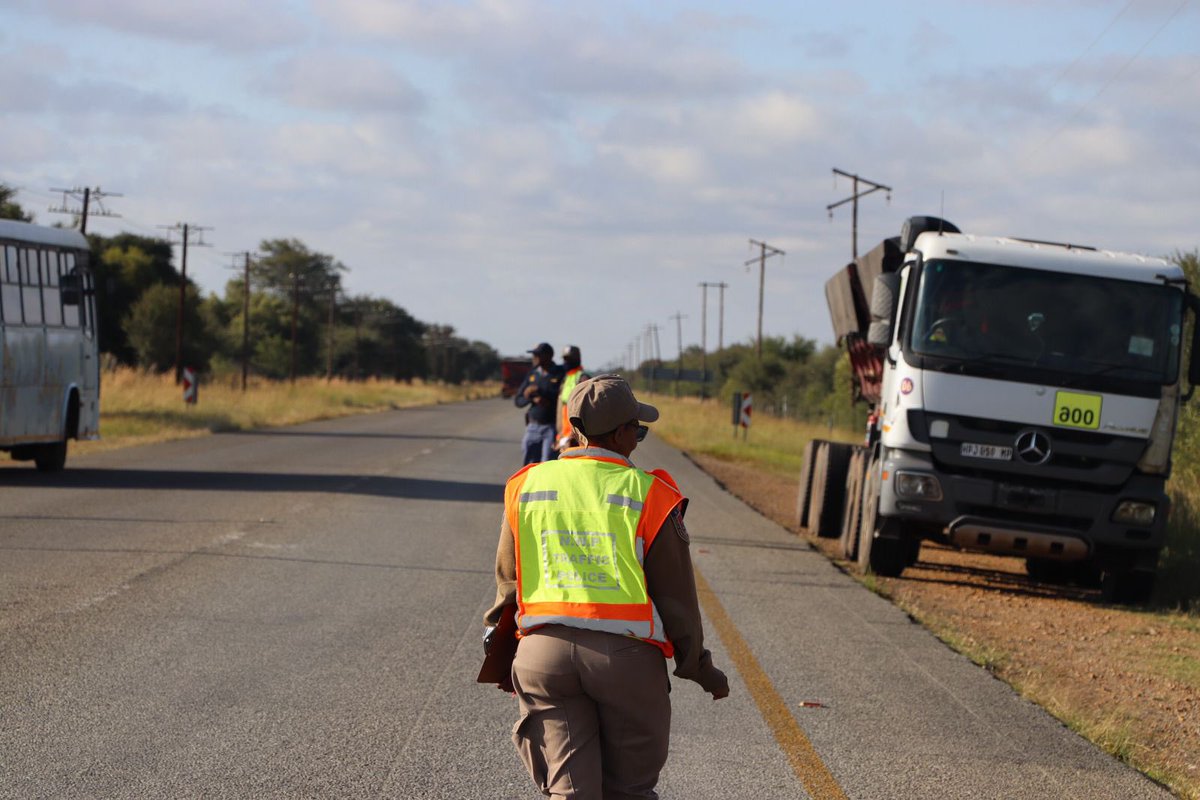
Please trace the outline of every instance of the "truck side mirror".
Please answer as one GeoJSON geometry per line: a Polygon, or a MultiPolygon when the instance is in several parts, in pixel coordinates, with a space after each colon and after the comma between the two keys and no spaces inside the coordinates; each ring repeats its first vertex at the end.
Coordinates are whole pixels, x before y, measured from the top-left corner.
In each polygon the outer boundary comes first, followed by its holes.
{"type": "Polygon", "coordinates": [[[868,328],[867,339],[870,345],[886,348],[890,346],[894,330],[895,313],[897,306],[900,277],[899,273],[883,273],[876,278],[872,288],[870,307],[871,322],[868,328]]]}

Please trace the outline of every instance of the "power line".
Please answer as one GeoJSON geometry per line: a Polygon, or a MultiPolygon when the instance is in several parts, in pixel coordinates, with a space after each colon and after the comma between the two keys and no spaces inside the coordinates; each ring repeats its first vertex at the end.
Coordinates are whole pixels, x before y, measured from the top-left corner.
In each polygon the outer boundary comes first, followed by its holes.
{"type": "Polygon", "coordinates": [[[1063,133],[1071,123],[1075,121],[1083,111],[1091,105],[1135,62],[1147,48],[1187,6],[1190,0],[1183,0],[1175,9],[1138,49],[1135,53],[1120,66],[1089,99],[1076,105],[1060,126],[1038,145],[1026,153],[1025,158],[1031,158],[1043,150],[1063,133]]]}

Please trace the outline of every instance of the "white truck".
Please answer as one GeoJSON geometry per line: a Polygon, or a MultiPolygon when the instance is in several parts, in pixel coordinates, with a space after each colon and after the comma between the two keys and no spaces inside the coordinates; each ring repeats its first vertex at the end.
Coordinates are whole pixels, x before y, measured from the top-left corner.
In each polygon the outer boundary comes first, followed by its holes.
{"type": "Polygon", "coordinates": [[[1165,534],[1172,443],[1179,407],[1200,379],[1196,325],[1186,379],[1181,374],[1185,313],[1200,308],[1179,266],[1164,260],[1067,244],[964,234],[944,219],[914,216],[905,223],[900,237],[887,240],[840,271],[825,285],[837,341],[848,350],[855,377],[854,395],[870,407],[865,445],[814,440],[806,453],[797,508],[797,524],[820,536],[839,537],[843,556],[880,575],[895,576],[917,560],[922,539],[955,547],[1024,557],[1030,576],[1047,582],[1098,584],[1106,601],[1136,603],[1149,599],[1165,534]]]}

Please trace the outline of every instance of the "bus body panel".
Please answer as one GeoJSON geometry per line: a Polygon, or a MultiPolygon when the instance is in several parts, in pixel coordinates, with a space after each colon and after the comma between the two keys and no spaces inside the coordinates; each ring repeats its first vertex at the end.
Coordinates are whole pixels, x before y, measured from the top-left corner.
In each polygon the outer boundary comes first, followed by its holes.
{"type": "Polygon", "coordinates": [[[99,357],[94,304],[94,282],[88,267],[88,240],[77,232],[0,219],[0,449],[11,450],[16,459],[37,457],[39,469],[61,469],[62,459],[51,457],[53,446],[72,438],[97,438],[99,427],[99,357]]]}

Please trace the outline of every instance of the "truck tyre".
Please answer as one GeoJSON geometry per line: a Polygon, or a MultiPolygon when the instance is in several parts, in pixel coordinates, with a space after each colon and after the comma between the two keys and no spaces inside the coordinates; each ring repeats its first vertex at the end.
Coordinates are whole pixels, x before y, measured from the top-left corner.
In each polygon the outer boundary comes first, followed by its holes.
{"type": "Polygon", "coordinates": [[[828,452],[829,442],[814,439],[813,465],[807,514],[805,518],[805,530],[811,535],[818,535],[819,529],[819,521],[822,515],[825,493],[824,489],[827,477],[828,452]]]}
{"type": "Polygon", "coordinates": [[[836,442],[825,442],[826,455],[822,485],[821,512],[815,519],[817,536],[824,538],[836,538],[840,536],[845,500],[847,474],[854,445],[836,442]]]}
{"type": "MultiPolygon", "coordinates": [[[[911,544],[901,531],[898,521],[878,517],[878,505],[880,489],[880,468],[877,459],[871,459],[863,483],[862,511],[857,544],[857,562],[861,573],[865,574],[869,572],[886,577],[898,577],[910,563],[909,558],[913,553],[911,544]]],[[[919,553],[919,541],[917,547],[919,553]]]]}
{"type": "Polygon", "coordinates": [[[802,457],[796,513],[796,526],[798,531],[802,533],[808,526],[808,516],[812,500],[812,489],[814,481],[814,465],[816,457],[817,444],[816,440],[810,440],[805,446],[802,457]]]}
{"type": "Polygon", "coordinates": [[[1026,571],[1030,578],[1037,582],[1060,586],[1065,586],[1071,582],[1073,572],[1071,563],[1053,559],[1034,557],[1026,557],[1026,571]]]}
{"type": "MultiPolygon", "coordinates": [[[[884,536],[881,530],[881,535],[875,537],[875,541],[871,541],[871,550],[868,559],[872,572],[885,578],[897,578],[909,563],[908,556],[912,551],[911,542],[906,536],[884,536]]],[[[884,526],[884,530],[893,526],[889,524],[884,526]]]]}
{"type": "Polygon", "coordinates": [[[856,448],[851,458],[846,484],[846,501],[839,542],[839,550],[843,558],[853,562],[857,554],[858,534],[862,516],[863,483],[866,475],[867,451],[863,448],[856,448]]]}
{"type": "Polygon", "coordinates": [[[1101,597],[1105,602],[1126,605],[1141,605],[1149,601],[1154,589],[1155,572],[1147,570],[1110,568],[1104,571],[1101,578],[1101,597]]]}
{"type": "Polygon", "coordinates": [[[34,461],[37,470],[41,472],[56,472],[64,469],[67,455],[67,442],[65,438],[63,440],[55,443],[36,446],[34,452],[34,461]]]}
{"type": "Polygon", "coordinates": [[[878,521],[879,469],[877,461],[868,457],[862,484],[862,499],[860,505],[860,518],[856,544],[856,558],[859,570],[863,575],[869,570],[869,561],[875,529],[878,521]]]}

